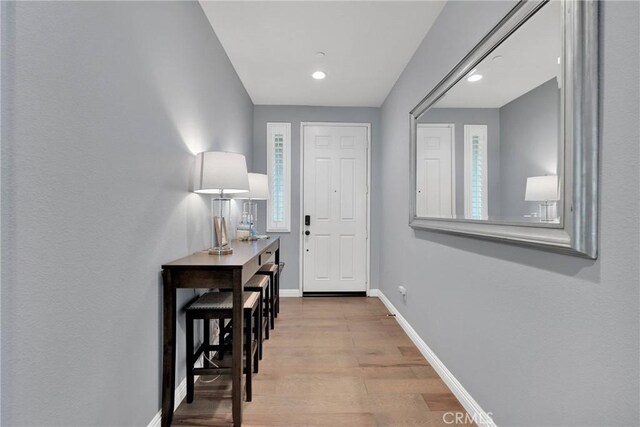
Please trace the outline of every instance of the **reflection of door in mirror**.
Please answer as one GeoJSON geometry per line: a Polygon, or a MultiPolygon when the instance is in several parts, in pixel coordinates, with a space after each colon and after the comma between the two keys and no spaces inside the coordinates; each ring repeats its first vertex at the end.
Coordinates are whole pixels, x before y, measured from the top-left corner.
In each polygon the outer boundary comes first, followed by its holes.
{"type": "Polygon", "coordinates": [[[417,187],[416,202],[417,216],[422,217],[453,218],[455,211],[455,183],[454,176],[455,170],[454,157],[454,126],[450,124],[419,124],[417,130],[417,187]]]}

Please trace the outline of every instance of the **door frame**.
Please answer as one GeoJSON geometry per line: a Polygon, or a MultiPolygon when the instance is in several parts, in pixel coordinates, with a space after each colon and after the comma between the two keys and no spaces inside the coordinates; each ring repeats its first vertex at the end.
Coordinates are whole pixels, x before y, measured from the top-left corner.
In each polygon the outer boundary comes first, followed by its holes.
{"type": "Polygon", "coordinates": [[[304,135],[304,130],[305,126],[346,127],[364,127],[367,129],[366,150],[366,181],[367,185],[366,198],[366,235],[365,286],[366,295],[370,297],[370,249],[371,243],[370,222],[370,213],[371,163],[371,123],[324,122],[300,122],[300,178],[299,219],[300,228],[299,245],[299,295],[303,297],[304,289],[303,279],[304,275],[304,213],[303,209],[304,205],[304,150],[305,146],[304,135]]]}
{"type": "MultiPolygon", "coordinates": [[[[451,182],[452,192],[452,213],[454,217],[457,215],[456,208],[457,207],[456,198],[456,152],[455,150],[456,146],[455,123],[418,123],[417,127],[429,128],[446,127],[450,128],[452,141],[451,144],[451,164],[452,178],[451,182]]],[[[411,197],[417,197],[415,194],[411,197]]],[[[417,136],[417,130],[416,133],[417,136]]]]}

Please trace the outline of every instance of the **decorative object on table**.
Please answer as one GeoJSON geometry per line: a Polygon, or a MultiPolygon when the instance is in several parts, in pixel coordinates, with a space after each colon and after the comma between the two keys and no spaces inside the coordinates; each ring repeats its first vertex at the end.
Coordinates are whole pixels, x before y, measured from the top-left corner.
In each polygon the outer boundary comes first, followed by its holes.
{"type": "Polygon", "coordinates": [[[249,182],[245,156],[237,153],[221,152],[202,152],[197,154],[194,175],[194,192],[214,195],[211,199],[211,245],[208,253],[215,255],[231,254],[233,250],[229,245],[227,229],[226,225],[230,216],[230,203],[229,194],[244,193],[249,191],[249,182]]]}
{"type": "Polygon", "coordinates": [[[254,173],[248,173],[250,191],[233,197],[237,199],[247,199],[248,201],[243,203],[243,209],[242,218],[237,228],[237,237],[241,240],[258,240],[256,227],[257,219],[257,205],[254,201],[261,200],[269,200],[269,194],[268,176],[265,174],[254,173]],[[246,231],[249,231],[249,235],[246,237],[246,231]]]}
{"type": "Polygon", "coordinates": [[[525,201],[535,201],[540,202],[539,207],[539,217],[541,222],[558,222],[557,207],[557,202],[559,199],[558,178],[555,174],[547,176],[527,177],[525,196],[525,201]]]}
{"type": "Polygon", "coordinates": [[[250,230],[249,229],[241,228],[245,226],[241,226],[240,224],[236,230],[236,238],[240,241],[249,241],[251,238],[250,230]]]}

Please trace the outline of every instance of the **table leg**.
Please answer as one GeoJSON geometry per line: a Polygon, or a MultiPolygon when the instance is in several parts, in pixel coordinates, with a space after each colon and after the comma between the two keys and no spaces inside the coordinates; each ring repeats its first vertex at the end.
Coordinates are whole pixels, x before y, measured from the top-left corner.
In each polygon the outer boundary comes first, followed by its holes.
{"type": "Polygon", "coordinates": [[[170,427],[172,420],[174,405],[175,375],[176,347],[176,291],[172,284],[170,271],[164,269],[163,274],[163,361],[162,384],[162,402],[161,423],[162,427],[170,427]]]}
{"type": "Polygon", "coordinates": [[[243,365],[243,320],[243,294],[242,271],[240,268],[233,271],[233,301],[232,320],[233,324],[232,333],[232,404],[233,422],[234,426],[241,426],[242,422],[243,389],[242,385],[243,365]]]}
{"type": "Polygon", "coordinates": [[[275,303],[276,303],[274,308],[273,309],[276,314],[279,313],[279,306],[280,298],[279,300],[280,280],[280,248],[279,246],[276,250],[275,255],[275,263],[277,267],[277,273],[276,277],[274,281],[277,281],[277,286],[275,286],[275,292],[277,292],[274,299],[275,303]]]}

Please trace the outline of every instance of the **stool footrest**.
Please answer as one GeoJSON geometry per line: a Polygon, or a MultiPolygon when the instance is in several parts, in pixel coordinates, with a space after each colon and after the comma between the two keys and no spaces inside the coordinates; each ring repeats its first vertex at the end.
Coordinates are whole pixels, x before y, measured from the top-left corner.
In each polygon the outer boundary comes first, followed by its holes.
{"type": "Polygon", "coordinates": [[[194,375],[226,375],[231,374],[231,368],[229,367],[223,367],[219,368],[193,368],[193,371],[194,375]]]}
{"type": "MultiPolygon", "coordinates": [[[[225,368],[230,369],[232,362],[232,355],[230,351],[226,351],[222,359],[212,359],[215,364],[221,369],[225,368]]],[[[254,354],[258,347],[258,343],[257,340],[253,340],[252,343],[251,354],[254,354]]],[[[206,368],[194,368],[194,372],[194,373],[198,374],[195,370],[200,369],[208,369],[206,368]]],[[[243,361],[246,361],[246,356],[243,350],[243,361]]],[[[217,351],[214,348],[208,351],[217,351]]],[[[207,363],[206,359],[203,363],[207,363]]],[[[205,348],[204,351],[207,351],[205,348]]],[[[204,347],[204,345],[201,346],[204,347]]],[[[197,356],[196,359],[197,361],[197,356]]]]}

